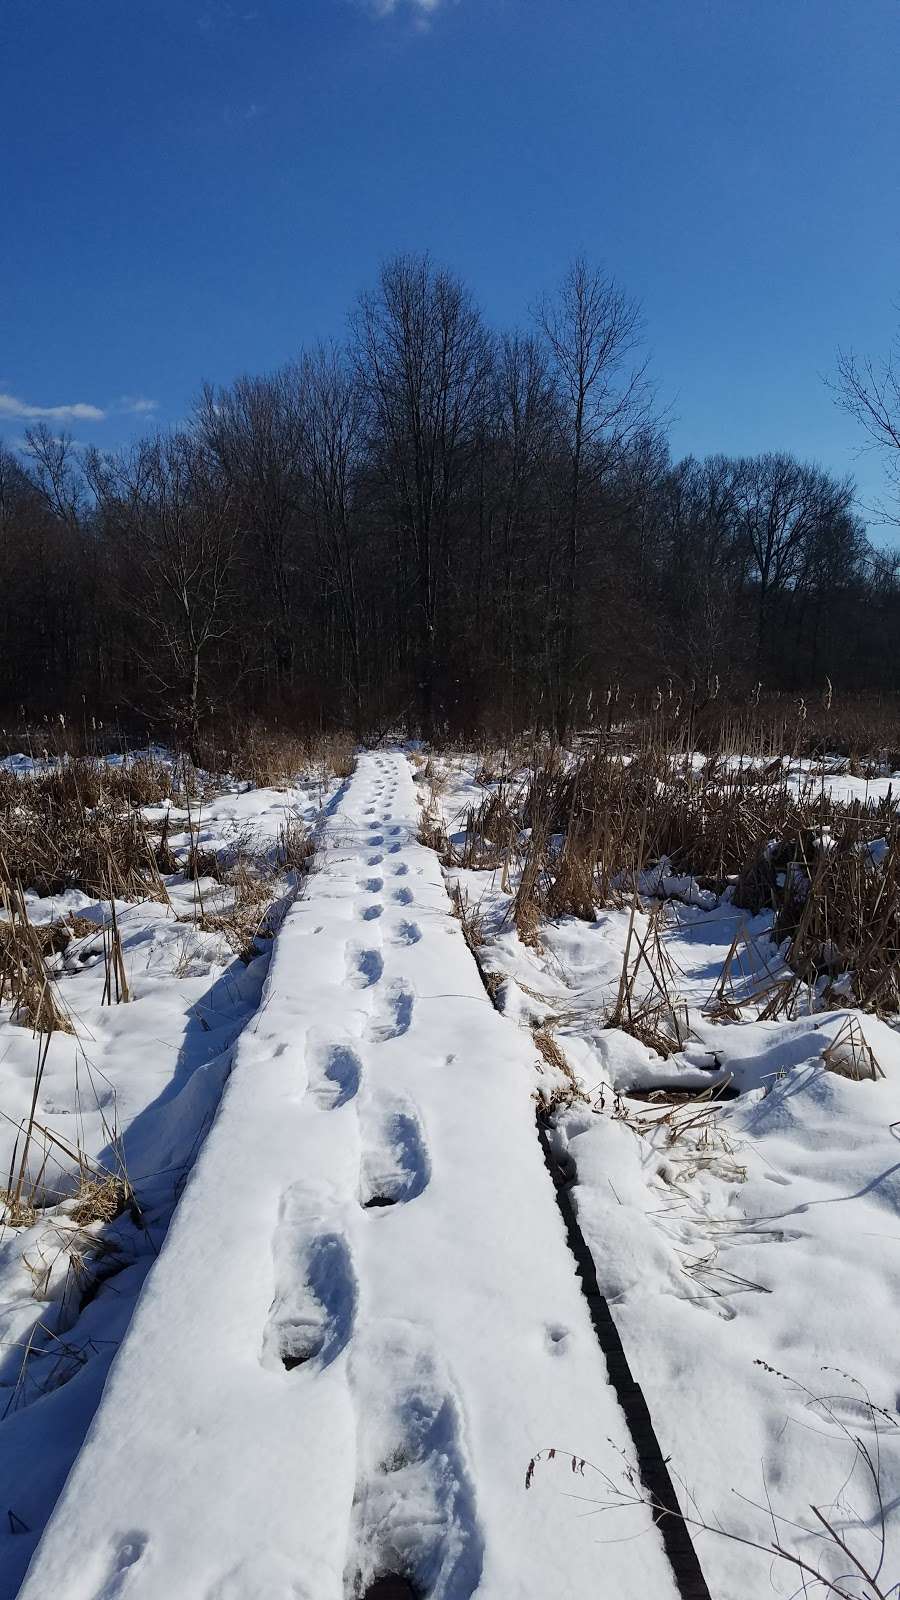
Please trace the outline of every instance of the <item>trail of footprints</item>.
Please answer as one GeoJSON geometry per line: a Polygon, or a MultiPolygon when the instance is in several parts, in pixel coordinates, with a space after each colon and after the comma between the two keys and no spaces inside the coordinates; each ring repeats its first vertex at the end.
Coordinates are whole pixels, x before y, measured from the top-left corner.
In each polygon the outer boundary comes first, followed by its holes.
{"type": "MultiPolygon", "coordinates": [[[[449,1381],[422,1331],[407,1323],[365,1329],[357,1326],[359,1290],[349,1244],[339,1228],[329,1227],[313,1199],[300,1182],[284,1194],[273,1244],[276,1292],[263,1337],[262,1362],[269,1370],[324,1369],[348,1348],[351,1380],[373,1400],[358,1420],[358,1474],[344,1583],[347,1600],[422,1600],[445,1595],[467,1600],[479,1585],[484,1557],[472,1489],[463,1457],[458,1412],[449,1381]]],[[[363,1062],[353,1040],[311,1032],[307,1042],[308,1094],[324,1113],[353,1103],[359,1121],[361,1150],[357,1199],[363,1211],[375,1213],[411,1202],[424,1192],[431,1176],[425,1132],[414,1107],[402,1094],[365,1092],[363,1062]]],[[[363,1042],[374,1047],[405,1035],[412,1023],[415,1003],[413,989],[402,976],[386,981],[380,945],[350,938],[345,951],[347,986],[370,997],[363,1042]]],[[[366,866],[401,880],[409,875],[407,863],[384,862],[401,851],[403,828],[392,821],[393,788],[385,795],[383,781],[375,785],[375,803],[367,806],[366,866]],[[378,818],[378,799],[386,808],[378,818]]],[[[360,879],[359,923],[381,925],[385,879],[376,873],[360,879]]],[[[388,927],[387,940],[393,948],[409,947],[421,939],[418,923],[401,918],[388,927]]],[[[401,883],[388,891],[393,906],[411,906],[413,891],[401,883]]]]}

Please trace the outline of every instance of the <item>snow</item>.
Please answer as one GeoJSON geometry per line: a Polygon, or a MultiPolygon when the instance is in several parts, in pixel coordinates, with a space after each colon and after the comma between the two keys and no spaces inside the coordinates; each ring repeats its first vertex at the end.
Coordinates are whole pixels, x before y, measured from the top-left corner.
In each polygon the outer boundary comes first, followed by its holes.
{"type": "MultiPolygon", "coordinates": [[[[855,1011],[819,1012],[790,1021],[714,1022],[704,1011],[737,933],[744,935],[733,976],[738,999],[784,968],[770,939],[768,914],[752,920],[725,898],[696,896],[661,863],[640,885],[646,903],[635,924],[645,938],[651,897],[666,897],[661,938],[690,1026],[690,1041],[667,1059],[606,1021],[617,996],[630,911],[599,910],[592,923],[566,917],[540,925],[538,947],[522,944],[509,918],[515,878],[504,887],[499,871],[450,871],[487,930],[480,958],[486,970],[504,975],[496,1001],[526,1029],[548,1021],[586,1099],[556,1114],[553,1139],[598,1276],[689,1516],[767,1545],[774,1537],[768,1501],[780,1517],[779,1536],[819,1570],[843,1575],[847,1594],[871,1595],[809,1512],[813,1502],[831,1515],[865,1561],[878,1557],[878,1500],[855,1441],[878,1454],[881,1496],[887,1509],[886,1594],[900,1574],[900,1475],[895,1326],[900,1283],[900,1033],[897,1026],[855,1011]],[[848,1020],[859,1027],[885,1077],[857,1082],[826,1069],[823,1053],[847,1032],[848,1020]],[[716,1103],[636,1100],[628,1091],[664,1086],[686,1091],[724,1083],[738,1090],[738,1098],[716,1103]]],[[[695,1535],[706,1578],[717,1600],[755,1600],[798,1592],[798,1571],[711,1531],[695,1535]]],[[[450,832],[480,796],[471,758],[443,763],[442,815],[450,832]]],[[[592,1462],[616,1479],[616,1455],[608,1448],[592,1462]]],[[[597,1475],[583,1491],[605,1501],[607,1488],[597,1475]]],[[[555,1087],[545,1066],[543,1090],[555,1087]]]]}
{"type": "MultiPolygon", "coordinates": [[[[607,1376],[536,1135],[534,1096],[564,1092],[549,1133],[597,1273],[689,1518],[729,1532],[694,1530],[701,1563],[715,1600],[756,1600],[798,1592],[798,1571],[736,1540],[780,1540],[855,1596],[871,1595],[808,1509],[818,1504],[865,1561],[878,1560],[879,1502],[861,1450],[872,1451],[887,1519],[884,1593],[900,1574],[900,1459],[894,1326],[900,1286],[900,1035],[893,1024],[843,1009],[778,1021],[713,1021],[707,1006],[738,935],[731,998],[784,973],[766,914],[754,919],[660,862],[643,876],[636,932],[658,930],[686,1018],[684,1045],[667,1058],[606,1021],[617,993],[631,914],[628,906],[546,923],[526,946],[509,920],[513,883],[490,871],[446,871],[416,837],[422,790],[401,750],[362,753],[353,779],[322,813],[316,868],[280,924],[269,963],[227,960],[220,943],[154,905],[119,908],[134,1003],[101,1008],[102,966],[59,978],[70,991],[97,1092],[73,1088],[74,1040],[55,1036],[40,1114],[60,1131],[79,1121],[87,1151],[106,1157],[112,1105],[143,1215],[80,1231],[95,1276],[115,1270],[85,1305],[53,1258],[41,1288],[59,1339],[47,1346],[57,1379],[19,1393],[0,1431],[0,1489],[29,1532],[4,1531],[0,1599],[23,1600],[359,1600],[376,1574],[404,1572],[433,1600],[674,1598],[675,1584],[656,1528],[631,1489],[632,1444],[607,1376]],[[828,1067],[849,1023],[861,1030],[884,1076],[857,1082],[828,1067]],[[481,918],[492,1006],[446,893],[454,884],[481,918]],[[533,1030],[548,1028],[572,1070],[575,1089],[537,1052],[533,1030]],[[702,1090],[736,1090],[733,1100],[652,1098],[655,1089],[702,1090]],[[554,1446],[561,1454],[524,1489],[529,1460],[554,1446]],[[573,1484],[569,1452],[588,1463],[573,1484]]],[[[202,845],[225,851],[251,825],[274,847],[287,806],[313,816],[325,796],[244,791],[217,799],[201,814],[202,845]]],[[[35,1328],[34,1286],[21,1261],[52,1258],[46,1219],[0,1243],[0,1337],[23,1343],[35,1328]]],[[[22,1116],[34,1066],[31,1036],[0,1020],[0,1103],[22,1116]]],[[[445,764],[444,820],[451,831],[482,793],[472,757],[445,764]]],[[[53,1215],[64,1240],[72,1219],[64,1204],[53,1215]]],[[[831,774],[845,797],[864,781],[831,774]]]]}
{"type": "MultiPolygon", "coordinates": [[[[103,1006],[105,973],[99,929],[109,920],[110,908],[75,890],[49,898],[26,894],[31,921],[42,925],[71,912],[97,925],[98,936],[80,935],[57,960],[56,989],[75,1024],[75,1034],[55,1032],[50,1039],[36,1115],[47,1132],[30,1164],[49,1209],[38,1213],[33,1226],[0,1232],[0,1502],[10,1513],[0,1527],[0,1597],[11,1600],[93,1415],[113,1356],[128,1326],[139,1292],[163,1239],[184,1179],[216,1111],[238,1036],[258,1007],[268,962],[266,953],[244,966],[219,934],[202,932],[190,920],[196,909],[196,884],[175,874],[165,878],[171,904],[116,902],[131,1002],[103,1006]],[[127,1172],[140,1207],[108,1224],[79,1225],[72,1215],[80,1169],[48,1135],[79,1151],[87,1171],[127,1172]]],[[[271,850],[286,815],[314,824],[324,798],[320,785],[299,783],[286,791],[245,791],[211,796],[200,813],[207,847],[227,854],[235,840],[235,821],[262,851],[271,850]]],[[[8,1174],[19,1127],[30,1111],[38,1045],[29,1028],[13,1023],[8,1004],[0,1009],[0,1168],[8,1174]]],[[[209,895],[222,896],[220,885],[207,883],[209,895]]]]}
{"type": "Polygon", "coordinates": [[[492,1008],[450,907],[437,858],[416,842],[417,795],[403,755],[363,754],[346,795],[323,829],[321,863],[277,935],[262,1004],[239,1038],[226,1091],[113,1367],[95,1418],[23,1585],[20,1600],[169,1600],[334,1600],[361,1593],[376,1572],[403,1570],[436,1600],[580,1597],[597,1591],[598,1573],[613,1594],[670,1598],[676,1593],[660,1540],[644,1508],[614,1511],[598,1544],[596,1528],[546,1485],[525,1492],[525,1468],[537,1448],[568,1441],[584,1455],[629,1445],[574,1269],[534,1129],[535,1054],[527,1034],[492,1008]]]}

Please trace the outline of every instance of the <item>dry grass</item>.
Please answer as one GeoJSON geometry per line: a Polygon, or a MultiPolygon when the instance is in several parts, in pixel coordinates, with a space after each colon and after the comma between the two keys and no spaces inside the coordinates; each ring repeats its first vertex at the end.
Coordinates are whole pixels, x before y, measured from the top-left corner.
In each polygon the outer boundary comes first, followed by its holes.
{"type": "Polygon", "coordinates": [[[122,1179],[111,1174],[96,1176],[84,1174],[75,1200],[67,1209],[71,1221],[80,1227],[86,1227],[98,1222],[107,1223],[116,1219],[128,1206],[132,1197],[130,1186],[122,1179]]]}
{"type": "Polygon", "coordinates": [[[274,937],[277,921],[275,902],[285,871],[299,877],[310,870],[315,849],[314,837],[298,817],[291,817],[281,825],[275,858],[245,843],[233,851],[232,863],[226,869],[217,862],[217,878],[221,886],[199,909],[199,915],[194,920],[201,930],[222,935],[235,953],[246,963],[258,956],[260,942],[274,937]]]}
{"type": "Polygon", "coordinates": [[[823,1051],[823,1059],[826,1069],[855,1081],[883,1079],[885,1075],[856,1018],[847,1017],[834,1041],[823,1051]]]}
{"type": "Polygon", "coordinates": [[[0,905],[4,920],[0,921],[0,1004],[9,999],[16,1020],[42,1034],[49,1034],[55,1031],[73,1032],[71,1021],[57,993],[47,970],[46,957],[70,942],[63,936],[60,923],[37,929],[30,921],[25,900],[19,885],[10,882],[2,856],[0,856],[0,905]]]}
{"type": "Polygon", "coordinates": [[[121,898],[161,898],[159,868],[139,807],[157,803],[171,795],[174,782],[169,768],[148,761],[112,768],[99,761],[76,760],[48,773],[20,777],[0,770],[0,854],[6,883],[21,883],[43,895],[56,894],[75,887],[99,899],[114,893],[121,898]]]}
{"type": "Polygon", "coordinates": [[[900,693],[844,695],[834,693],[828,680],[811,693],[764,694],[758,684],[741,699],[721,694],[715,682],[702,697],[695,688],[667,680],[639,695],[618,696],[582,731],[583,740],[613,742],[638,752],[663,747],[682,754],[694,750],[709,754],[765,760],[802,757],[817,760],[839,758],[845,769],[859,777],[900,771],[900,693]]]}
{"type": "Polygon", "coordinates": [[[451,899],[453,914],[458,918],[468,948],[479,960],[478,953],[485,944],[485,931],[480,908],[472,906],[468,896],[458,885],[454,885],[451,891],[451,899]]]}
{"type": "Polygon", "coordinates": [[[449,847],[448,839],[437,807],[429,802],[424,805],[421,815],[417,832],[418,841],[427,847],[434,850],[442,859],[446,857],[449,847]]]}
{"type": "Polygon", "coordinates": [[[538,1094],[538,1105],[541,1116],[548,1117],[560,1110],[566,1110],[578,1103],[589,1104],[589,1098],[579,1086],[575,1073],[549,1026],[545,1025],[532,1031],[533,1041],[538,1054],[556,1077],[556,1081],[549,1091],[541,1089],[538,1094]]]}
{"type": "MultiPolygon", "coordinates": [[[[464,842],[445,855],[450,866],[500,869],[503,887],[512,890],[512,916],[522,941],[539,948],[541,921],[567,915],[592,920],[599,905],[629,905],[649,898],[644,875],[663,861],[667,875],[691,880],[694,888],[725,894],[752,914],[771,911],[775,941],[786,944],[786,960],[793,977],[767,1000],[769,1017],[789,1012],[803,985],[819,984],[820,999],[892,1014],[900,1010],[900,827],[892,794],[882,801],[839,803],[829,796],[820,773],[798,789],[782,759],[728,763],[716,752],[700,763],[657,741],[626,758],[610,740],[597,738],[588,749],[568,756],[555,747],[532,748],[530,767],[511,778],[509,763],[481,760],[480,771],[492,784],[481,805],[468,811],[464,842]],[[850,980],[829,996],[821,982],[850,973],[850,980]]],[[[682,1047],[684,1010],[670,981],[657,981],[663,954],[659,940],[652,959],[634,943],[633,928],[627,957],[649,982],[651,997],[636,1014],[627,985],[613,1020],[664,1053],[682,1047]]],[[[437,806],[427,811],[422,837],[440,847],[441,828],[437,806]]]]}
{"type": "Polygon", "coordinates": [[[197,752],[199,765],[211,773],[226,774],[257,787],[287,789],[301,780],[326,781],[333,777],[343,779],[351,775],[355,766],[355,745],[349,734],[337,733],[314,736],[299,736],[286,729],[253,722],[245,722],[222,730],[215,730],[203,737],[197,752]]]}

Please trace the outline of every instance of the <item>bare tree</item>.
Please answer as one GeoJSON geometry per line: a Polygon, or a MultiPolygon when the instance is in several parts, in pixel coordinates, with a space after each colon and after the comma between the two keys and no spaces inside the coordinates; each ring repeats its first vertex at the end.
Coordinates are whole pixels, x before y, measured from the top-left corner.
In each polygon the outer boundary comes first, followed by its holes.
{"type": "Polygon", "coordinates": [[[147,685],[185,736],[193,754],[196,749],[202,716],[208,700],[207,665],[211,652],[233,636],[238,621],[235,597],[239,517],[233,496],[210,476],[209,464],[196,440],[183,432],[145,442],[118,465],[115,488],[119,533],[127,542],[129,558],[125,565],[127,606],[143,625],[142,642],[137,647],[147,675],[147,685]]]}
{"type": "Polygon", "coordinates": [[[830,522],[847,515],[852,505],[854,490],[851,480],[837,480],[817,467],[802,464],[786,453],[769,453],[740,462],[737,486],[738,515],[750,558],[757,599],[756,645],[758,662],[761,666],[773,600],[799,581],[811,542],[830,522]]]}
{"type": "Polygon", "coordinates": [[[74,442],[69,434],[54,435],[44,422],[25,432],[26,452],[33,462],[34,480],[48,508],[66,524],[73,528],[78,526],[85,502],[81,476],[77,462],[74,442]]]}
{"type": "Polygon", "coordinates": [[[492,397],[498,452],[502,578],[500,617],[502,653],[511,690],[519,667],[517,632],[523,621],[523,580],[527,571],[522,541],[526,529],[534,530],[543,479],[551,453],[555,417],[555,394],[546,350],[533,335],[503,335],[498,345],[492,397]]]}
{"type": "Polygon", "coordinates": [[[418,643],[417,687],[421,725],[427,735],[433,724],[437,660],[436,635],[448,558],[452,507],[460,475],[466,463],[489,365],[490,341],[477,308],[461,281],[423,256],[398,256],[383,267],[376,290],[361,296],[353,320],[356,365],[368,399],[381,475],[388,495],[388,507],[401,525],[412,555],[418,643]]]}
{"type": "Polygon", "coordinates": [[[247,572],[259,596],[258,615],[253,619],[258,630],[271,641],[275,685],[282,690],[294,681],[298,626],[300,571],[298,544],[305,487],[301,455],[301,430],[297,388],[292,374],[287,370],[266,378],[239,378],[229,389],[204,388],[194,416],[195,433],[213,459],[232,496],[248,557],[247,572]]]}
{"type": "Polygon", "coordinates": [[[628,370],[628,360],[640,342],[642,327],[640,308],[608,274],[578,258],[568,271],[556,295],[537,304],[537,320],[550,348],[561,396],[560,417],[563,441],[568,463],[567,553],[563,603],[557,722],[560,737],[566,732],[574,692],[575,628],[583,558],[585,497],[589,488],[597,486],[634,432],[648,422],[650,401],[645,364],[628,370]]]}
{"type": "Polygon", "coordinates": [[[309,485],[313,514],[331,586],[337,599],[347,649],[355,731],[361,736],[363,718],[362,693],[361,624],[357,574],[357,551],[359,536],[357,505],[364,444],[364,396],[357,374],[342,351],[333,345],[323,345],[304,356],[295,374],[299,403],[301,447],[304,472],[309,485]]]}
{"type": "Polygon", "coordinates": [[[881,505],[875,508],[884,521],[900,523],[900,332],[887,359],[879,363],[867,359],[862,361],[850,350],[838,350],[837,383],[833,386],[838,403],[868,433],[870,449],[880,451],[883,457],[892,494],[898,503],[893,510],[881,505]]]}

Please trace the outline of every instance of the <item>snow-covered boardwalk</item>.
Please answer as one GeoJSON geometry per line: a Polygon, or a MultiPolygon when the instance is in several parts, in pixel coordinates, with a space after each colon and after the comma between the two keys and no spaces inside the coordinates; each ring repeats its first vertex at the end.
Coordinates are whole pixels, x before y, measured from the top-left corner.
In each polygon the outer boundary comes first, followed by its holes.
{"type": "Polygon", "coordinates": [[[658,1534],[639,1508],[583,1518],[587,1507],[562,1492],[595,1493],[589,1481],[550,1472],[525,1494],[525,1469],[534,1451],[553,1444],[621,1471],[610,1441],[628,1454],[629,1440],[592,1329],[535,1134],[529,1037],[492,1009],[450,906],[436,857],[416,842],[417,804],[410,769],[402,754],[365,754],[322,836],[321,865],[278,934],[263,1005],[241,1041],[223,1103],[143,1294],[88,1436],[21,1589],[21,1600],[336,1600],[363,1594],[379,1574],[402,1573],[433,1600],[583,1600],[602,1593],[623,1600],[671,1600],[676,1591],[658,1534]]]}

